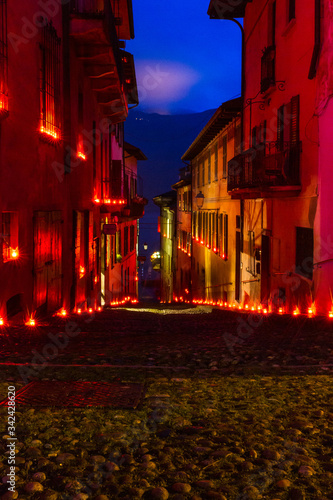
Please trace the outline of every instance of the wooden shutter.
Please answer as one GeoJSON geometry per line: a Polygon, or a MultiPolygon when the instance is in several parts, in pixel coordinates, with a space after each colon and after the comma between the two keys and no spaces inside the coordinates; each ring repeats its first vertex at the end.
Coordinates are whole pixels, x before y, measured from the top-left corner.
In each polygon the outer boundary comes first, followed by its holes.
{"type": "Polygon", "coordinates": [[[277,144],[279,149],[283,149],[284,135],[284,105],[283,105],[278,109],[277,122],[277,144]]]}
{"type": "Polygon", "coordinates": [[[290,141],[294,146],[299,140],[299,95],[292,97],[290,104],[290,141]]]}

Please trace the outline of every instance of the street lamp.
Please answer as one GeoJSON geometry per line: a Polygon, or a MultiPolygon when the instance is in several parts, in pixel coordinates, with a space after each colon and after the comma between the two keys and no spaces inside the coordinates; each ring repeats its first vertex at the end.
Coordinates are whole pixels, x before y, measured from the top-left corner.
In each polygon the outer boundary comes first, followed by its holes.
{"type": "Polygon", "coordinates": [[[205,197],[201,191],[199,191],[195,198],[197,206],[198,209],[200,210],[203,206],[205,197]]]}
{"type": "Polygon", "coordinates": [[[145,242],[143,246],[144,250],[147,251],[148,249],[148,244],[145,242]]]}

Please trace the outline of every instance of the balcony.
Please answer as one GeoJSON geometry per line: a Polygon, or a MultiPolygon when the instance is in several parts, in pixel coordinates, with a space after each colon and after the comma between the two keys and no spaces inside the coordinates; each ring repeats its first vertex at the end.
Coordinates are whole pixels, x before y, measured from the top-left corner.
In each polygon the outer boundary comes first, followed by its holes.
{"type": "Polygon", "coordinates": [[[293,144],[286,142],[282,143],[270,142],[258,146],[256,150],[254,148],[238,155],[228,162],[228,192],[234,198],[259,198],[297,195],[301,189],[299,168],[300,162],[301,142],[293,144]]]}
{"type": "Polygon", "coordinates": [[[127,205],[122,210],[121,215],[119,218],[119,222],[127,222],[131,220],[139,219],[143,217],[145,212],[145,207],[148,203],[147,199],[141,196],[136,196],[131,199],[127,205]]]}
{"type": "Polygon", "coordinates": [[[264,49],[261,61],[261,93],[267,92],[269,88],[275,85],[275,52],[276,54],[275,46],[271,46],[264,49]]]}
{"type": "Polygon", "coordinates": [[[128,113],[128,102],[132,102],[132,95],[135,96],[136,82],[134,69],[129,77],[129,68],[125,61],[127,56],[128,61],[131,55],[120,50],[117,29],[120,20],[114,17],[110,0],[71,0],[70,7],[71,12],[70,33],[75,45],[78,58],[83,62],[86,75],[90,77],[92,82],[92,87],[96,94],[97,101],[104,116],[108,117],[114,124],[126,120],[128,113]],[[124,65],[126,69],[126,77],[125,72],[124,65]]]}

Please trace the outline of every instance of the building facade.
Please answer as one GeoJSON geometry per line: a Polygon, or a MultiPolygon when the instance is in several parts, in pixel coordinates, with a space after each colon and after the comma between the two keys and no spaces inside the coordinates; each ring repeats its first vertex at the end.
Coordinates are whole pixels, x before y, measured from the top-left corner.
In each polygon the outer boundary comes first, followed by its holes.
{"type": "Polygon", "coordinates": [[[155,197],[152,199],[156,205],[160,207],[160,212],[159,225],[158,229],[160,233],[160,246],[161,250],[160,255],[161,262],[160,266],[161,276],[161,287],[160,300],[164,303],[169,303],[173,301],[174,297],[175,262],[176,256],[176,224],[177,208],[176,210],[177,197],[175,191],[171,191],[155,197]]]}
{"type": "MultiPolygon", "coordinates": [[[[128,178],[125,162],[123,128],[129,107],[138,104],[133,56],[124,50],[126,41],[134,37],[131,0],[80,0],[45,2],[36,13],[36,7],[28,2],[13,4],[5,0],[1,3],[0,22],[1,69],[0,74],[0,209],[2,220],[0,270],[0,316],[11,319],[51,312],[61,308],[82,311],[108,302],[112,298],[111,279],[105,270],[105,249],[104,224],[133,224],[132,203],[126,183],[128,178]]],[[[121,297],[130,293],[124,277],[121,297]]]]}
{"type": "MultiPolygon", "coordinates": [[[[241,103],[239,98],[222,104],[182,157],[182,161],[191,162],[192,180],[192,208],[191,233],[189,237],[192,241],[192,250],[190,254],[192,283],[186,286],[191,288],[193,299],[201,301],[223,301],[239,299],[239,283],[240,277],[237,271],[239,263],[235,249],[239,243],[240,231],[240,205],[238,200],[232,199],[227,190],[227,168],[228,162],[240,148],[240,115],[241,103]]],[[[178,204],[177,220],[181,217],[185,204],[178,204]]]]}
{"type": "Polygon", "coordinates": [[[298,313],[316,310],[326,314],[332,305],[332,259],[331,226],[329,221],[332,151],[328,137],[332,129],[331,82],[329,66],[332,57],[331,36],[332,5],[328,1],[312,0],[306,3],[293,0],[260,0],[233,2],[226,0],[211,0],[208,11],[211,18],[222,19],[244,18],[243,29],[242,148],[228,163],[227,191],[231,198],[240,202],[241,234],[240,280],[241,284],[240,302],[253,306],[263,305],[273,311],[298,313]]]}
{"type": "Polygon", "coordinates": [[[176,235],[176,240],[174,262],[174,277],[173,298],[183,300],[192,300],[192,285],[193,279],[191,266],[192,258],[192,228],[191,224],[192,218],[192,185],[190,169],[183,168],[180,172],[180,180],[171,187],[177,192],[176,220],[177,224],[176,235]]]}

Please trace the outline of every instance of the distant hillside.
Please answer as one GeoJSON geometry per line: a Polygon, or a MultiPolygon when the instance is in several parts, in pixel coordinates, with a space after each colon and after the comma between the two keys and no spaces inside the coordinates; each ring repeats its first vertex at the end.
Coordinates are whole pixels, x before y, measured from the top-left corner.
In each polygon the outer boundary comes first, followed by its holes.
{"type": "Polygon", "coordinates": [[[178,181],[178,170],[184,166],[181,157],[211,117],[216,110],[209,110],[201,113],[177,115],[170,115],[148,114],[133,109],[130,113],[125,125],[125,140],[140,148],[148,158],[148,161],[139,162],[140,174],[144,181],[144,194],[150,201],[154,196],[170,190],[171,185],[178,181]]]}

